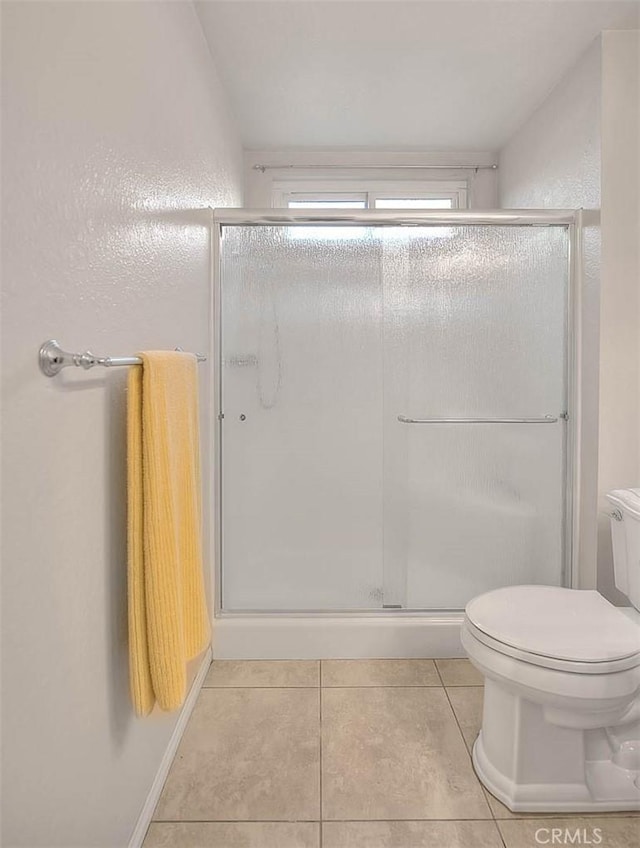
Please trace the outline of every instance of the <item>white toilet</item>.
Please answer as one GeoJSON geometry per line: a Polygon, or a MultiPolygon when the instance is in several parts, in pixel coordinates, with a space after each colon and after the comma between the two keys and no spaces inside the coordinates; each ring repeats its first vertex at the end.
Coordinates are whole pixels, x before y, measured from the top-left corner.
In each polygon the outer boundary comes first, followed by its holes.
{"type": "Polygon", "coordinates": [[[483,594],[467,604],[461,639],[471,661],[486,678],[482,728],[473,748],[474,767],[485,787],[513,811],[627,811],[640,809],[640,575],[640,488],[615,491],[606,496],[613,506],[612,529],[616,584],[634,607],[616,608],[597,592],[536,585],[508,587],[483,594]]]}

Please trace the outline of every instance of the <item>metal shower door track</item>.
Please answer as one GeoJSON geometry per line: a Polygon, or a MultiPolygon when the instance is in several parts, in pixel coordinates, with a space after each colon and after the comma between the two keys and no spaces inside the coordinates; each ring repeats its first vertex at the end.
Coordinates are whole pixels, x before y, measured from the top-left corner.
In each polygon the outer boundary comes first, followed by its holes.
{"type": "Polygon", "coordinates": [[[507,226],[568,226],[576,223],[576,210],[540,210],[536,209],[514,210],[432,210],[418,211],[396,210],[306,210],[272,209],[249,210],[238,208],[225,208],[214,211],[214,225],[287,226],[318,224],[325,226],[449,226],[453,225],[480,226],[492,225],[507,226]]]}

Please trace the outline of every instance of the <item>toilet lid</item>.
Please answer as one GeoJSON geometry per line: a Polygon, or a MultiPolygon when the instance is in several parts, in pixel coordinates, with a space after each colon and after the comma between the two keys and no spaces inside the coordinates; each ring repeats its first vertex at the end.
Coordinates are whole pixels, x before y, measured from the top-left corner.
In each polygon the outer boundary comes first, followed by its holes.
{"type": "Polygon", "coordinates": [[[507,587],[489,592],[472,600],[466,607],[466,616],[477,629],[494,640],[530,654],[573,662],[601,663],[610,662],[640,654],[640,630],[634,622],[622,614],[596,591],[567,589],[547,586],[528,585],[507,587]]]}

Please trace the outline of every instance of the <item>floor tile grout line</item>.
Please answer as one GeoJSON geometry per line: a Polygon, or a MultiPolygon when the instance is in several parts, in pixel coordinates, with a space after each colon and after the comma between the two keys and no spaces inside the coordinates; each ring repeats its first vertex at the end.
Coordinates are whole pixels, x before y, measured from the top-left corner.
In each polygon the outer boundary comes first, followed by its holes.
{"type": "Polygon", "coordinates": [[[454,707],[452,703],[446,686],[444,687],[445,693],[450,705],[460,732],[463,737],[463,741],[465,745],[465,749],[471,763],[471,767],[479,782],[483,796],[491,814],[493,820],[504,844],[496,816],[492,806],[487,796],[487,791],[477,775],[473,763],[472,751],[468,747],[454,707]]]}
{"type": "Polygon", "coordinates": [[[320,819],[272,819],[262,818],[260,819],[153,819],[152,824],[250,824],[320,824],[320,819]]]}
{"type": "MultiPolygon", "coordinates": [[[[322,824],[321,819],[263,819],[154,819],[152,823],[157,824],[260,824],[266,823],[281,824],[322,824]]],[[[415,822],[425,823],[434,822],[461,822],[465,823],[478,822],[493,822],[491,818],[476,818],[467,819],[455,818],[440,818],[364,819],[351,818],[347,819],[324,819],[324,823],[392,823],[415,822]]],[[[564,817],[558,817],[558,821],[565,819],[580,817],[580,814],[567,813],[564,817]]],[[[531,818],[516,819],[520,821],[534,821],[545,820],[542,816],[531,818]]],[[[612,816],[616,820],[636,817],[631,815],[612,816]]],[[[509,819],[498,819],[495,823],[512,821],[509,819]]],[[[597,816],[581,817],[586,819],[597,818],[597,816]]]]}
{"type": "Polygon", "coordinates": [[[507,848],[507,845],[504,837],[498,822],[494,817],[494,822],[498,835],[500,841],[503,847],[503,848],[507,848]]]}
{"type": "Polygon", "coordinates": [[[473,766],[473,759],[465,738],[459,721],[447,688],[442,680],[442,676],[438,667],[437,663],[433,663],[436,665],[436,669],[441,681],[443,682],[443,688],[444,692],[460,734],[466,753],[469,758],[472,770],[478,781],[482,795],[486,805],[488,808],[492,819],[496,824],[496,828],[500,833],[500,830],[497,824],[494,812],[486,796],[483,784],[482,784],[477,775],[473,766]]]}
{"type": "Polygon", "coordinates": [[[323,842],[323,726],[322,703],[323,692],[322,681],[322,659],[319,663],[319,757],[319,848],[322,848],[323,842]]]}
{"type": "MultiPolygon", "coordinates": [[[[422,688],[427,689],[450,688],[471,688],[478,689],[483,688],[483,684],[450,684],[446,685],[441,683],[408,684],[395,684],[374,683],[370,684],[338,685],[330,685],[322,684],[320,688],[327,689],[358,689],[381,688],[422,688]]],[[[238,689],[315,689],[319,688],[318,684],[300,685],[293,686],[283,685],[243,685],[225,684],[225,685],[201,687],[202,689],[213,690],[238,689]]]]}
{"type": "Polygon", "coordinates": [[[389,688],[434,689],[442,688],[441,683],[421,684],[389,684],[381,682],[379,683],[344,685],[323,685],[322,689],[358,689],[389,688]]]}
{"type": "Polygon", "coordinates": [[[265,685],[229,684],[213,686],[203,686],[202,689],[216,690],[233,689],[305,689],[315,689],[319,688],[317,682],[316,684],[302,685],[265,685]]]}
{"type": "MultiPolygon", "coordinates": [[[[262,819],[153,819],[151,823],[158,824],[238,824],[265,823],[288,824],[320,824],[320,819],[262,819]]],[[[325,823],[330,822],[342,823],[355,822],[359,823],[382,822],[489,822],[494,819],[476,817],[468,819],[454,818],[443,818],[371,819],[324,819],[325,823]]],[[[551,817],[555,821],[579,818],[586,821],[601,818],[601,815],[593,814],[586,815],[579,812],[568,812],[561,814],[539,814],[528,817],[524,814],[516,819],[503,818],[494,820],[498,823],[502,822],[521,821],[533,822],[546,820],[551,817]]],[[[616,816],[608,812],[609,820],[636,819],[638,815],[631,813],[622,813],[616,816]]]]}

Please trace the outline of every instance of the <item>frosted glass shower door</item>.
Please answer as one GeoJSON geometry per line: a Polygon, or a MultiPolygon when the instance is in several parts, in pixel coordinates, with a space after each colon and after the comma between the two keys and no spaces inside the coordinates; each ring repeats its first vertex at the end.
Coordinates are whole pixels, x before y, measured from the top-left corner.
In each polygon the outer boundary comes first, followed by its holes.
{"type": "Polygon", "coordinates": [[[562,581],[565,511],[565,474],[566,344],[568,265],[568,230],[562,227],[452,226],[383,231],[384,318],[384,445],[385,603],[418,609],[461,609],[471,597],[496,587],[518,583],[558,584],[562,581]],[[491,423],[402,423],[397,416],[418,420],[484,418],[491,423]],[[548,415],[558,420],[552,423],[494,423],[496,419],[543,418],[548,415]]]}
{"type": "Polygon", "coordinates": [[[228,610],[306,610],[374,608],[381,605],[383,585],[383,486],[382,465],[383,431],[381,245],[373,228],[349,227],[225,226],[221,245],[222,357],[222,604],[228,610]]]}

